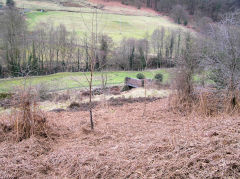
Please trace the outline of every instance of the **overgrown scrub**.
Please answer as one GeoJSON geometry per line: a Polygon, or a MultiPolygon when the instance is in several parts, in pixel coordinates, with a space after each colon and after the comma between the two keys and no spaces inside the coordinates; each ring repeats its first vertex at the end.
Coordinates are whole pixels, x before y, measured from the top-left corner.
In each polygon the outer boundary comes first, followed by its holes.
{"type": "Polygon", "coordinates": [[[186,46],[181,50],[183,51],[181,56],[180,56],[178,60],[177,69],[175,73],[175,78],[173,88],[174,86],[174,91],[176,91],[170,98],[170,105],[174,108],[172,109],[177,109],[184,113],[193,111],[192,110],[196,99],[195,93],[194,95],[193,80],[193,76],[195,73],[199,65],[199,62],[200,58],[198,44],[194,41],[192,36],[190,34],[186,34],[186,46]]]}
{"type": "Polygon", "coordinates": [[[0,143],[4,141],[4,140],[8,140],[12,137],[13,127],[13,123],[12,125],[11,121],[7,120],[9,121],[5,120],[1,120],[0,123],[0,143]]]}
{"type": "Polygon", "coordinates": [[[203,64],[206,70],[210,70],[210,78],[214,81],[217,88],[225,90],[227,96],[226,99],[230,100],[225,102],[228,104],[226,110],[230,112],[235,111],[239,107],[240,73],[240,29],[239,31],[240,25],[240,10],[230,14],[225,15],[221,22],[213,25],[210,32],[207,37],[211,39],[207,42],[207,46],[205,47],[205,51],[203,64]]]}
{"type": "Polygon", "coordinates": [[[236,90],[232,92],[228,92],[226,96],[225,105],[226,103],[226,109],[225,109],[227,113],[240,113],[240,92],[237,88],[236,90]]]}
{"type": "Polygon", "coordinates": [[[194,104],[195,104],[196,97],[194,96],[193,83],[190,74],[183,72],[185,71],[180,71],[175,78],[174,89],[175,93],[173,93],[170,97],[170,105],[172,108],[173,109],[185,114],[191,112],[192,112],[194,104]]]}
{"type": "Polygon", "coordinates": [[[194,39],[189,35],[186,36],[186,45],[183,50],[182,54],[178,60],[175,84],[175,89],[176,93],[172,97],[172,105],[177,109],[181,109],[180,112],[191,112],[195,111],[206,116],[212,116],[221,113],[226,113],[231,114],[236,112],[239,113],[240,109],[239,88],[240,80],[240,33],[239,29],[240,25],[239,16],[240,18],[240,12],[239,11],[225,15],[221,22],[212,25],[210,32],[205,38],[204,44],[202,39],[194,39]],[[204,90],[194,89],[193,76],[198,70],[207,72],[208,78],[214,81],[215,88],[213,89],[205,88],[204,90]]]}
{"type": "Polygon", "coordinates": [[[31,88],[27,88],[29,89],[23,88],[25,89],[19,89],[16,93],[16,94],[13,98],[13,104],[14,108],[11,115],[15,137],[14,137],[17,141],[21,141],[24,139],[30,138],[31,136],[36,135],[43,137],[47,137],[47,129],[46,118],[43,113],[39,108],[37,104],[37,97],[36,92],[31,88]]]}

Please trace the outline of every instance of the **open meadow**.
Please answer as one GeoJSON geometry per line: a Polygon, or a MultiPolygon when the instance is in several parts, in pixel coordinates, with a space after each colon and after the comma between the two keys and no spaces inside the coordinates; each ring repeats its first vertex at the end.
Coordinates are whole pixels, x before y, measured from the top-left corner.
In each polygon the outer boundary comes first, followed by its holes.
{"type": "MultiPolygon", "coordinates": [[[[108,14],[103,12],[99,12],[98,24],[100,33],[107,34],[115,41],[119,42],[124,38],[136,38],[138,39],[146,37],[147,33],[148,35],[152,34],[155,29],[163,27],[170,30],[179,30],[177,29],[185,30],[182,26],[175,24],[165,17],[161,16],[140,16],[128,15],[108,14]]],[[[34,11],[27,13],[27,21],[29,24],[30,29],[34,29],[38,27],[39,23],[52,23],[56,26],[61,24],[65,25],[68,31],[75,31],[78,35],[82,35],[89,30],[86,26],[92,27],[90,25],[93,16],[94,15],[90,13],[68,12],[59,11],[39,12],[34,11]]]]}
{"type": "MultiPolygon", "coordinates": [[[[50,75],[22,78],[21,77],[17,78],[4,79],[0,79],[0,92],[10,92],[10,91],[15,89],[20,86],[22,86],[26,83],[27,85],[36,86],[43,84],[45,84],[47,87],[49,91],[55,91],[71,89],[76,88],[84,88],[88,87],[88,80],[90,76],[90,72],[65,72],[63,73],[59,73],[50,75]]],[[[107,77],[107,85],[123,85],[126,77],[136,78],[137,73],[142,73],[147,77],[145,78],[153,79],[154,75],[158,73],[162,73],[163,75],[163,82],[166,83],[168,82],[170,76],[169,71],[168,69],[158,69],[160,70],[155,70],[139,71],[141,72],[135,71],[118,71],[96,72],[94,73],[93,86],[96,87],[100,87],[102,82],[101,83],[101,78],[102,74],[107,77]]]]}

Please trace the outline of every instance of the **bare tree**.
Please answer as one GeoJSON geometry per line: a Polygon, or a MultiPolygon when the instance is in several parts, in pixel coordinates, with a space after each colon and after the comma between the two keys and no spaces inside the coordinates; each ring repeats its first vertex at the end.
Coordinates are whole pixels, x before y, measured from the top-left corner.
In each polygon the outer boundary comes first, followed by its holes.
{"type": "Polygon", "coordinates": [[[208,17],[203,17],[199,19],[198,18],[197,23],[198,27],[201,33],[209,33],[211,29],[210,23],[211,24],[212,23],[212,19],[208,17]]]}
{"type": "Polygon", "coordinates": [[[154,51],[157,55],[158,63],[158,67],[160,67],[160,64],[163,57],[163,49],[164,45],[165,29],[163,28],[159,29],[154,30],[154,31],[151,38],[152,48],[153,46],[154,51]]]}
{"type": "Polygon", "coordinates": [[[89,24],[86,23],[84,18],[82,15],[82,20],[84,23],[89,32],[89,34],[86,34],[85,39],[86,37],[86,42],[87,42],[85,47],[86,49],[88,60],[90,73],[90,77],[85,76],[88,82],[89,88],[89,107],[90,119],[91,127],[92,131],[94,129],[93,116],[93,106],[92,102],[93,92],[93,87],[94,73],[97,59],[97,55],[99,44],[98,45],[99,39],[99,34],[103,28],[104,27],[99,27],[99,21],[101,20],[101,16],[99,11],[97,7],[93,8],[91,13],[92,17],[91,19],[91,23],[89,24]]]}
{"type": "Polygon", "coordinates": [[[5,58],[7,63],[8,69],[13,76],[16,76],[20,69],[22,56],[22,49],[24,49],[25,40],[26,34],[26,23],[24,18],[20,13],[17,8],[11,6],[11,7],[5,9],[4,15],[2,17],[2,25],[1,29],[2,33],[5,54],[5,58]]]}
{"type": "Polygon", "coordinates": [[[172,10],[172,16],[176,23],[181,24],[187,25],[188,21],[188,15],[186,10],[180,5],[176,5],[172,10]]]}
{"type": "Polygon", "coordinates": [[[183,102],[190,100],[192,100],[193,96],[193,76],[195,73],[199,65],[201,53],[201,51],[199,51],[199,45],[196,40],[192,37],[190,33],[186,33],[186,43],[182,50],[182,52],[178,59],[177,64],[176,83],[176,88],[178,93],[178,97],[180,97],[183,102]]]}
{"type": "Polygon", "coordinates": [[[240,19],[240,12],[239,11],[232,13],[225,16],[222,21],[216,24],[211,26],[210,39],[208,42],[208,45],[206,49],[208,49],[208,53],[205,54],[205,59],[204,63],[207,67],[207,69],[211,71],[211,77],[215,82],[218,87],[227,89],[229,93],[232,97],[232,102],[233,108],[236,104],[236,99],[238,94],[236,92],[237,88],[239,91],[240,77],[240,19]]]}

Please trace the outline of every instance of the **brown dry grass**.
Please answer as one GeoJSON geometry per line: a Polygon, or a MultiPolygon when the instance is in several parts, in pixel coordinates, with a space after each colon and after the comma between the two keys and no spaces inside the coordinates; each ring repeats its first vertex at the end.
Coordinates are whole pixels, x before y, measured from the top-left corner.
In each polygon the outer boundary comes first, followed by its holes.
{"type": "Polygon", "coordinates": [[[36,98],[37,95],[33,93],[32,89],[30,87],[29,89],[22,90],[24,89],[19,89],[15,95],[12,100],[13,102],[14,110],[12,110],[12,113],[10,117],[12,122],[14,126],[15,139],[18,141],[21,141],[25,139],[29,138],[33,135],[38,135],[42,136],[47,137],[46,128],[47,128],[46,123],[46,119],[43,112],[38,108],[38,106],[36,98]]]}
{"type": "Polygon", "coordinates": [[[127,103],[122,106],[110,106],[102,109],[100,105],[94,109],[95,131],[90,131],[87,111],[55,113],[47,113],[47,119],[50,125],[55,127],[58,136],[53,140],[32,137],[17,144],[5,141],[0,143],[0,176],[4,178],[84,178],[215,178],[240,178],[240,117],[224,115],[209,118],[196,116],[192,114],[186,117],[171,112],[168,106],[168,99],[160,99],[155,101],[147,103],[145,116],[142,119],[142,111],[145,103],[127,103]]]}
{"type": "Polygon", "coordinates": [[[200,89],[195,89],[191,96],[187,95],[186,93],[182,93],[176,92],[171,94],[169,98],[169,107],[170,105],[172,111],[175,113],[186,115],[190,115],[192,113],[205,117],[212,117],[223,114],[230,114],[228,115],[240,114],[240,106],[239,91],[235,92],[237,93],[233,95],[232,94],[228,94],[225,90],[218,90],[209,88],[204,88],[200,89]]]}

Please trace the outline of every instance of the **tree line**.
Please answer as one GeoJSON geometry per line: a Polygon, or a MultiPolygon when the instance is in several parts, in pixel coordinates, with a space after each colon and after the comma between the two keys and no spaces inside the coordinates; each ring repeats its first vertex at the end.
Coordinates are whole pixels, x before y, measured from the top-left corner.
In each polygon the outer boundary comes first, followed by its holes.
{"type": "MultiPolygon", "coordinates": [[[[130,4],[135,6],[139,8],[142,6],[148,7],[160,12],[171,13],[176,13],[176,11],[179,11],[179,6],[185,11],[187,15],[190,15],[196,17],[205,17],[205,16],[210,18],[214,21],[217,21],[221,19],[222,14],[229,12],[231,12],[239,8],[240,6],[240,1],[238,0],[128,0],[126,1],[124,0],[120,1],[124,4],[130,4]]],[[[182,16],[182,12],[181,15],[179,16],[182,16]]]]}
{"type": "MultiPolygon", "coordinates": [[[[26,21],[24,15],[19,12],[13,5],[9,5],[4,11],[4,15],[0,15],[0,76],[3,77],[15,76],[13,77],[21,76],[31,71],[31,75],[45,75],[60,72],[90,71],[90,47],[91,41],[90,34],[86,33],[80,37],[75,31],[69,32],[64,25],[55,26],[51,23],[39,23],[33,32],[28,30],[26,21]]],[[[181,48],[184,41],[185,35],[180,29],[175,31],[164,28],[158,28],[151,34],[146,33],[145,37],[141,39],[126,38],[121,41],[119,45],[114,43],[110,36],[103,34],[98,34],[98,39],[95,46],[96,50],[95,70],[141,70],[148,68],[173,67],[178,56],[181,52],[181,48]]]]}

